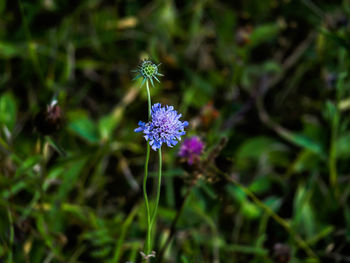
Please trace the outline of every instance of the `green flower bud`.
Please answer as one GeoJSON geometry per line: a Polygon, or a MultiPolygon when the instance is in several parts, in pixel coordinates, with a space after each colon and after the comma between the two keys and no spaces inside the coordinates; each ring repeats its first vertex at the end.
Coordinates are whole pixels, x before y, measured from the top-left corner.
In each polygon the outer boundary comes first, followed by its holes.
{"type": "Polygon", "coordinates": [[[153,79],[158,80],[156,81],[160,82],[157,76],[164,76],[158,72],[158,66],[159,68],[160,64],[157,65],[150,60],[143,60],[135,71],[134,69],[133,72],[138,73],[133,80],[135,80],[141,77],[143,78],[141,85],[141,88],[146,81],[150,81],[153,87],[154,85],[153,79]]]}

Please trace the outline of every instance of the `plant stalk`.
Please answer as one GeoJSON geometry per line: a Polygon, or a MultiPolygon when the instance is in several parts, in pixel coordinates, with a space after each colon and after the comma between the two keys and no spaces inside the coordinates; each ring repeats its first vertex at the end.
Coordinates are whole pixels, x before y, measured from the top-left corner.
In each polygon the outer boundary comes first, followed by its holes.
{"type": "MultiPolygon", "coordinates": [[[[148,171],[148,167],[150,152],[150,146],[148,142],[147,144],[147,148],[146,155],[144,172],[143,185],[143,192],[146,210],[147,224],[147,232],[144,250],[147,256],[150,252],[151,248],[151,222],[150,211],[147,193],[147,183],[148,171]]],[[[148,104],[148,120],[150,120],[151,116],[151,98],[149,89],[149,85],[148,81],[146,81],[146,85],[148,104]]]]}
{"type": "Polygon", "coordinates": [[[151,228],[152,228],[155,221],[156,216],[158,208],[158,206],[160,198],[161,183],[162,171],[162,157],[161,148],[159,148],[158,151],[159,160],[158,173],[158,180],[157,193],[155,206],[152,214],[151,221],[151,228]]]}

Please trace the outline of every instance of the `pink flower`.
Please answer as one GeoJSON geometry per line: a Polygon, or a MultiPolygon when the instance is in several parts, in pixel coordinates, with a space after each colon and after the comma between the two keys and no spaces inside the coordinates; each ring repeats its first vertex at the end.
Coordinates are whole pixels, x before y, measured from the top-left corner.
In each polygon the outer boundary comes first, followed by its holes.
{"type": "Polygon", "coordinates": [[[185,139],[180,148],[178,155],[186,159],[188,164],[191,165],[196,162],[198,162],[202,153],[204,148],[204,144],[200,138],[196,136],[193,137],[185,139]]]}

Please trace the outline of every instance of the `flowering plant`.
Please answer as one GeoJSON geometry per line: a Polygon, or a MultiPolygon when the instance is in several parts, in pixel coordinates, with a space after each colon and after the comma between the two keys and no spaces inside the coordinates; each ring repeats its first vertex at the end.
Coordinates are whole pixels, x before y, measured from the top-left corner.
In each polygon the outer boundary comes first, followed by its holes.
{"type": "Polygon", "coordinates": [[[158,72],[158,66],[149,60],[144,60],[135,72],[139,73],[134,79],[142,77],[141,88],[146,83],[147,96],[148,100],[148,122],[146,123],[141,121],[137,124],[140,126],[133,131],[138,132],[143,132],[144,138],[148,141],[147,146],[144,175],[143,184],[143,191],[145,203],[147,220],[147,234],[144,248],[145,252],[141,252],[144,261],[148,261],[150,257],[155,257],[155,252],[151,250],[152,246],[151,241],[151,232],[156,218],[160,195],[162,171],[162,158],[161,147],[163,143],[170,147],[174,146],[181,140],[181,136],[185,134],[184,128],[189,125],[187,121],[182,122],[180,119],[182,115],[177,113],[173,106],[167,106],[162,107],[161,103],[156,103],[151,107],[151,99],[149,87],[149,82],[154,85],[153,79],[155,79],[159,82],[158,76],[164,76],[158,72]],[[148,165],[151,146],[154,151],[158,151],[159,158],[158,171],[158,180],[156,202],[153,210],[151,214],[148,200],[147,189],[148,165]]]}

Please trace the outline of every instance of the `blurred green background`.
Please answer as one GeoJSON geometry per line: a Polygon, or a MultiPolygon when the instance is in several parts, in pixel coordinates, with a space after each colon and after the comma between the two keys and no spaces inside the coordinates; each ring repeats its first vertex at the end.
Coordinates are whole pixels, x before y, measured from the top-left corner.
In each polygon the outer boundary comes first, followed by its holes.
{"type": "MultiPolygon", "coordinates": [[[[348,77],[350,41],[350,0],[259,0],[225,1],[203,0],[186,1],[158,0],[148,1],[124,0],[0,0],[0,262],[139,262],[146,231],[145,212],[141,188],[146,144],[141,135],[133,132],[138,122],[147,118],[147,99],[145,90],[138,87],[141,82],[132,82],[133,70],[144,57],[161,64],[160,71],[165,76],[151,91],[153,101],[174,106],[190,124],[185,137],[200,136],[206,145],[201,161],[197,166],[190,166],[177,157],[179,146],[172,148],[163,147],[163,183],[158,219],[152,239],[157,256],[152,262],[228,262],[247,263],[350,262],[350,163],[350,97],[348,77]],[[59,101],[49,122],[46,114],[53,100],[59,101]]],[[[154,194],[157,156],[151,152],[149,192],[154,194]]]]}

